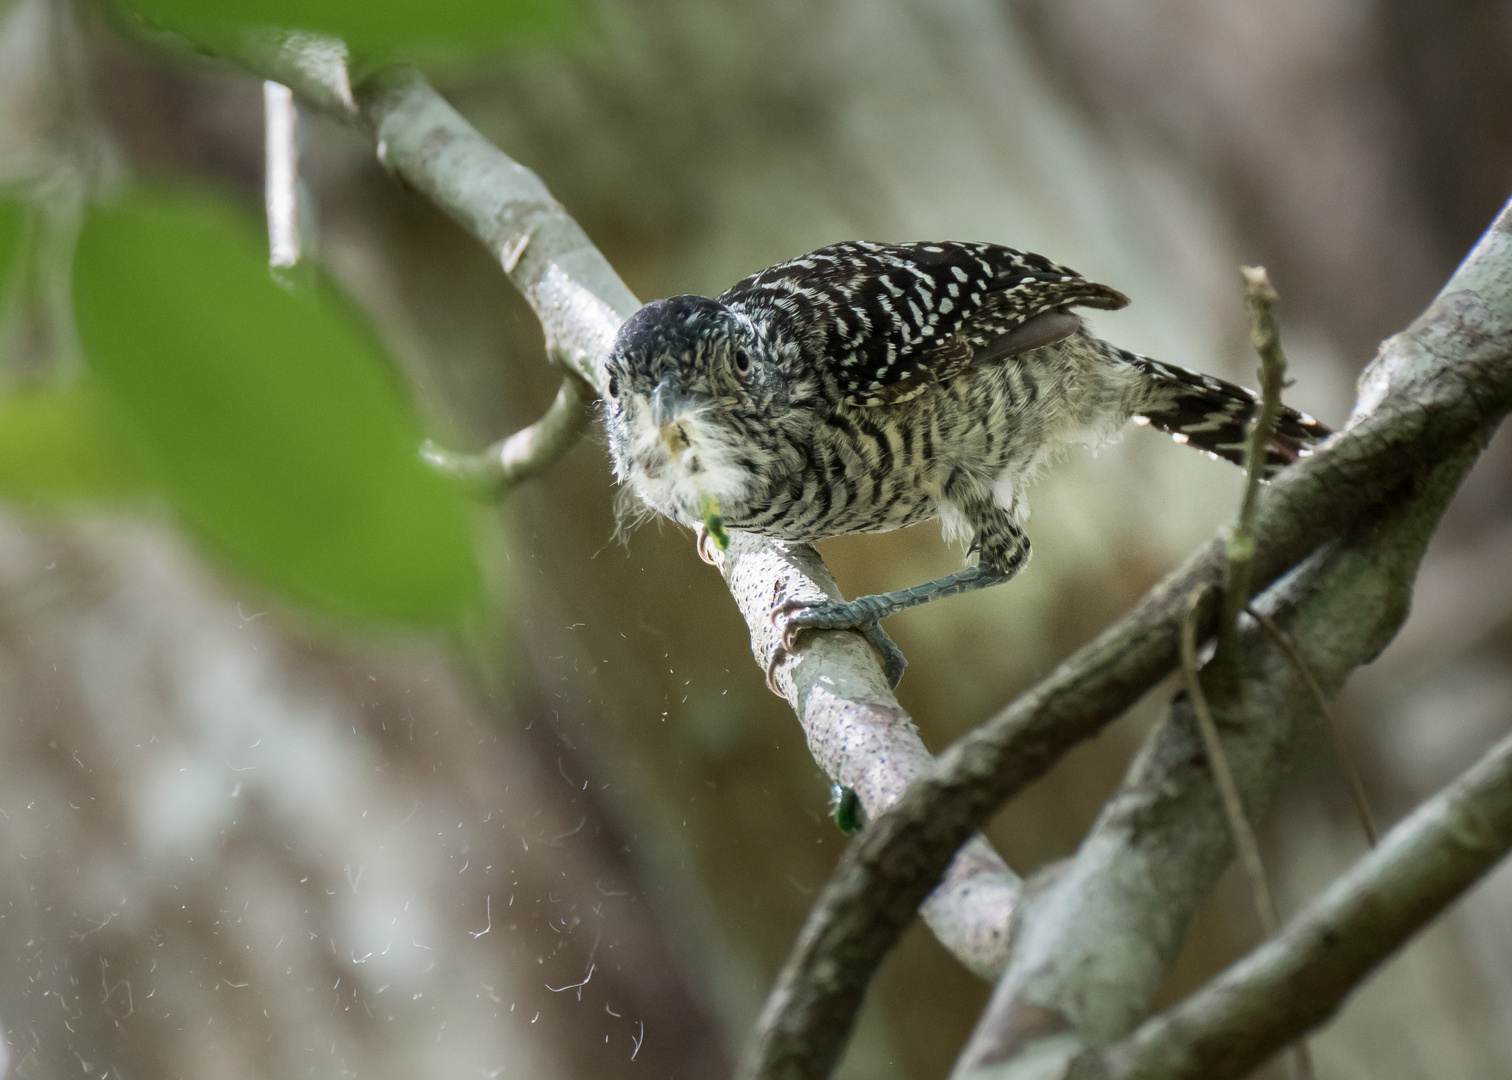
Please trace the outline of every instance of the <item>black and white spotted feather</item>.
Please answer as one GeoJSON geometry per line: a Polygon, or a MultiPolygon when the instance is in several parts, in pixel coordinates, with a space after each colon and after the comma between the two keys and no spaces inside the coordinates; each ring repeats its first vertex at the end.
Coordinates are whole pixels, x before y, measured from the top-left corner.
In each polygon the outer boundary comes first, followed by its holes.
{"type": "Polygon", "coordinates": [[[809,362],[833,375],[847,403],[869,406],[896,404],[921,394],[929,383],[946,381],[963,369],[990,356],[992,345],[1040,314],[1078,306],[1116,310],[1129,302],[1122,294],[1035,254],[983,243],[883,244],[851,242],[833,245],[771,267],[737,283],[718,298],[720,303],[771,328],[778,335],[800,343],[809,362]]]}
{"type": "MultiPolygon", "coordinates": [[[[1260,405],[1258,396],[1247,388],[1121,350],[1122,359],[1148,375],[1151,403],[1133,419],[1145,422],[1185,444],[1237,464],[1244,466],[1249,425],[1260,405]]],[[[1331,435],[1331,429],[1305,414],[1284,405],[1269,441],[1263,475],[1267,477],[1309,453],[1312,446],[1331,435]]]]}
{"type": "MultiPolygon", "coordinates": [[[[971,546],[999,579],[1013,575],[1029,557],[1022,525],[1024,490],[1041,469],[1072,447],[1104,442],[1132,419],[1143,419],[1188,445],[1239,463],[1256,396],[1241,387],[1125,351],[1088,333],[1074,308],[1122,308],[1125,296],[1038,255],[980,243],[873,244],[840,243],[761,271],[714,298],[681,296],[651,303],[623,324],[607,362],[606,427],[618,476],[649,508],[692,526],[714,505],[728,527],[796,541],[893,529],[937,517],[971,546]]],[[[1287,409],[1269,449],[1270,472],[1295,459],[1330,432],[1308,416],[1287,409]]]]}

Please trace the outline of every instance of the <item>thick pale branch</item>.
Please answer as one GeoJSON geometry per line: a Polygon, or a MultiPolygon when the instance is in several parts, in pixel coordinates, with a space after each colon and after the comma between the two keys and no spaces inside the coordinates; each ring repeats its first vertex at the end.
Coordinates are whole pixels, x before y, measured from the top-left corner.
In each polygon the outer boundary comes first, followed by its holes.
{"type": "MultiPolygon", "coordinates": [[[[1199,550],[1125,616],[1026,694],[944,752],[933,775],[914,785],[893,808],[866,828],[817,902],[773,994],[803,1007],[804,1016],[786,1015],[775,1021],[813,1052],[807,1059],[774,1053],[769,1060],[783,1067],[753,1066],[747,1076],[824,1077],[839,1056],[866,984],[956,850],[1002,802],[1039,777],[1070,747],[1094,734],[1174,667],[1184,606],[1195,590],[1219,583],[1224,561],[1221,537],[1199,550]],[[792,982],[819,979],[838,955],[863,968],[831,996],[798,992],[792,982]]],[[[1512,402],[1512,217],[1509,207],[1429,308],[1409,329],[1386,343],[1362,380],[1362,399],[1370,404],[1326,449],[1280,474],[1259,499],[1253,584],[1261,589],[1369,508],[1406,493],[1427,468],[1485,439],[1512,402]]],[[[1206,602],[1203,630],[1211,631],[1218,603],[1206,602]]]]}
{"type": "Polygon", "coordinates": [[[1283,1046],[1329,1019],[1355,987],[1377,966],[1501,859],[1512,846],[1512,737],[1505,738],[1451,786],[1421,806],[1389,832],[1375,848],[1272,939],[1181,1004],[1142,1025],[1130,1038],[1107,1051],[1105,1074],[1111,1080],[1218,1080],[1244,1076],[1283,1046]]]}
{"type": "MultiPolygon", "coordinates": [[[[869,818],[882,813],[912,783],[929,773],[933,763],[910,718],[896,701],[861,634],[846,632],[827,635],[814,647],[802,649],[778,674],[778,684],[802,718],[811,754],[831,778],[857,792],[869,818]]],[[[1006,956],[1008,924],[1018,897],[1018,882],[985,840],[977,836],[958,852],[940,884],[922,903],[921,914],[939,939],[977,974],[990,979],[1000,973],[1006,956]]],[[[709,554],[720,566],[750,628],[753,653],[762,664],[780,636],[770,617],[774,592],[810,602],[840,594],[818,554],[809,545],[776,543],[734,532],[727,552],[709,554]]],[[[807,1061],[816,1050],[805,1042],[805,1033],[783,1027],[781,1018],[807,1015],[806,1000],[857,990],[846,985],[858,968],[841,955],[828,954],[832,962],[808,980],[780,975],[777,986],[791,987],[802,998],[786,998],[775,993],[769,998],[741,1071],[774,1067],[781,1076],[783,1056],[807,1061]]]]}
{"type": "MultiPolygon", "coordinates": [[[[778,685],[800,716],[811,754],[832,780],[857,792],[868,819],[883,813],[913,783],[930,772],[934,763],[911,719],[896,700],[863,637],[856,632],[829,634],[814,646],[799,651],[777,676],[778,685]]],[[[977,836],[962,848],[939,884],[922,903],[920,912],[936,935],[972,971],[989,980],[1001,973],[1006,959],[1008,925],[1017,900],[1019,881],[985,840],[977,836]]],[[[816,550],[807,545],[766,541],[748,534],[731,533],[731,548],[715,556],[750,630],[753,654],[761,665],[781,637],[771,617],[771,591],[810,602],[841,594],[816,550]]],[[[831,971],[838,981],[850,977],[843,964],[831,971]]]]}
{"type": "MultiPolygon", "coordinates": [[[[603,391],[603,362],[619,326],[640,304],[537,176],[492,145],[410,68],[382,69],[353,87],[349,82],[344,45],[330,39],[291,33],[260,33],[198,44],[259,76],[289,86],[305,103],[370,135],[381,162],[455,219],[494,255],[539,316],[553,361],[597,392],[603,391]]],[[[783,683],[818,760],[832,779],[858,789],[869,816],[880,814],[928,763],[916,730],[883,682],[876,659],[855,634],[811,631],[783,683]]],[[[1008,918],[1017,896],[1018,880],[985,842],[975,842],[960,854],[924,914],[944,944],[974,972],[990,977],[1002,970],[1008,918]]],[[[763,666],[771,629],[767,614],[786,599],[837,593],[833,581],[816,552],[738,536],[722,560],[722,570],[753,632],[752,646],[763,666]]],[[[511,443],[520,438],[516,468],[539,459],[528,444],[567,438],[555,425],[570,413],[566,386],[544,420],[505,441],[498,450],[499,470],[508,470],[511,443]]],[[[451,460],[465,475],[492,474],[492,462],[451,460]]]]}

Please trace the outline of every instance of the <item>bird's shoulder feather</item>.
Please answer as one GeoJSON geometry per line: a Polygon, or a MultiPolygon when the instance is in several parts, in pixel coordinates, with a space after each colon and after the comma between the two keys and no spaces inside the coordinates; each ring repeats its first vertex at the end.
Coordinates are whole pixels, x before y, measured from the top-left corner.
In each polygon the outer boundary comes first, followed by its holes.
{"type": "Polygon", "coordinates": [[[1115,309],[1129,303],[1124,296],[1042,256],[992,244],[950,242],[899,244],[848,242],[826,247],[770,267],[735,284],[718,298],[721,303],[799,345],[804,361],[824,368],[851,404],[875,406],[899,403],[977,363],[1002,359],[1015,350],[997,347],[1033,318],[1075,306],[1115,309]]]}

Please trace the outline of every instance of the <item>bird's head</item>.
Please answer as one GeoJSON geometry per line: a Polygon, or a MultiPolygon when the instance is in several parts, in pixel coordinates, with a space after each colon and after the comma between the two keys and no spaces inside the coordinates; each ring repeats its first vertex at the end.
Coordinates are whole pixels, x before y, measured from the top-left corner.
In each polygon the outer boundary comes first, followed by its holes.
{"type": "Polygon", "coordinates": [[[765,462],[762,414],[770,412],[773,376],[761,336],[748,320],[713,299],[686,295],[648,303],[622,325],[607,361],[605,406],[610,448],[618,478],[654,510],[690,525],[699,521],[708,496],[731,508],[748,496],[755,473],[765,462]]]}

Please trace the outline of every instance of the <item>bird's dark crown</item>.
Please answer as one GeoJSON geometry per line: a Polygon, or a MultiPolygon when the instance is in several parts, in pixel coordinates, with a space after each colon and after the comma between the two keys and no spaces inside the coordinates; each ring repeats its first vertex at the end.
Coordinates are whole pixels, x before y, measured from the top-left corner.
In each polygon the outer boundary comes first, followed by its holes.
{"type": "Polygon", "coordinates": [[[712,350],[726,348],[735,331],[735,321],[731,312],[716,300],[696,295],[681,295],[647,303],[623,324],[616,338],[610,360],[628,375],[658,379],[664,374],[697,366],[712,350]]]}

